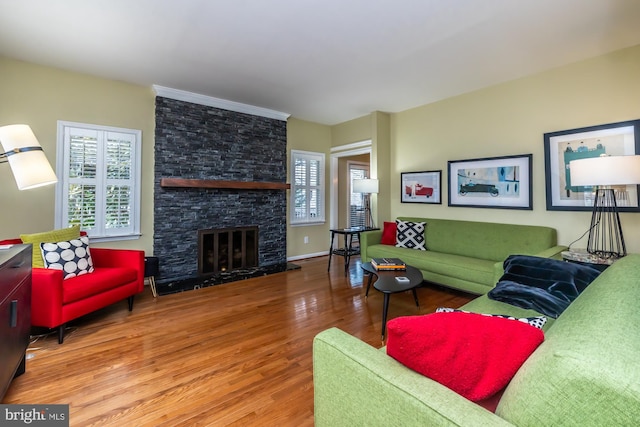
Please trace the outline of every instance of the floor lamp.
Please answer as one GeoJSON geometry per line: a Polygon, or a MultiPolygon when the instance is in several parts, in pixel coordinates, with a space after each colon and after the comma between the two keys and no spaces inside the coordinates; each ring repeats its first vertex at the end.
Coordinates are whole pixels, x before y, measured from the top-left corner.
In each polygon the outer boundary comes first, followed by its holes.
{"type": "Polygon", "coordinates": [[[357,193],[362,193],[364,198],[365,209],[364,207],[365,214],[366,228],[375,228],[372,215],[370,204],[370,194],[375,194],[379,192],[379,181],[376,179],[354,179],[352,182],[352,192],[357,193]]]}
{"type": "Polygon", "coordinates": [[[571,186],[591,186],[596,188],[587,247],[588,253],[604,258],[619,258],[627,255],[615,194],[614,186],[622,186],[640,184],[640,155],[632,156],[605,156],[576,160],[569,162],[571,181],[571,186]]]}
{"type": "Polygon", "coordinates": [[[6,151],[3,153],[0,149],[0,163],[9,163],[17,185],[19,190],[31,189],[42,186],[56,183],[57,179],[40,145],[29,125],[10,125],[0,127],[0,142],[6,151]]]}

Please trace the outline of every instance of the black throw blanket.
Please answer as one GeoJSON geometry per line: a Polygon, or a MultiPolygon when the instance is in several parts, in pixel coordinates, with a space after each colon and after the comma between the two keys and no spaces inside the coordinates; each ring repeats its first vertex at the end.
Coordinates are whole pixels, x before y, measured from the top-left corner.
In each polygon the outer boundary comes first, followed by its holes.
{"type": "Polygon", "coordinates": [[[553,318],[557,318],[569,305],[601,272],[597,269],[584,265],[545,258],[521,255],[512,255],[504,261],[504,273],[497,285],[488,294],[489,298],[523,308],[532,309],[553,318]]]}

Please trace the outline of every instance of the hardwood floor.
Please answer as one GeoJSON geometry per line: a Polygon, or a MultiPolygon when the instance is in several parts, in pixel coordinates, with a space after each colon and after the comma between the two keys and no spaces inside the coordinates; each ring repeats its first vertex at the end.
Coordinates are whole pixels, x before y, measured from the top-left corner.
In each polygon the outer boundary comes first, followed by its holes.
{"type": "MultiPolygon", "coordinates": [[[[318,332],[336,326],[379,348],[382,311],[382,295],[374,289],[365,299],[359,258],[353,259],[347,278],[341,262],[333,262],[331,272],[327,272],[327,256],[296,262],[302,269],[197,290],[153,298],[148,287],[136,299],[133,312],[128,312],[125,301],[73,322],[63,344],[58,346],[55,332],[31,343],[26,373],[14,380],[2,403],[31,404],[70,404],[70,426],[313,426],[312,339],[318,332]]],[[[421,308],[417,310],[410,292],[392,295],[388,318],[432,312],[438,306],[458,307],[474,297],[433,286],[418,289],[421,308]]]]}

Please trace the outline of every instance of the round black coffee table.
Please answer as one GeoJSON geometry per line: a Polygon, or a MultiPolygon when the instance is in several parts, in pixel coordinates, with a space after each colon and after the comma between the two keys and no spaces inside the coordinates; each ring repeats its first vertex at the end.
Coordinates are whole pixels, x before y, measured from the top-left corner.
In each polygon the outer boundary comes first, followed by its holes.
{"type": "Polygon", "coordinates": [[[422,274],[417,268],[407,265],[405,270],[393,270],[389,271],[383,270],[378,270],[369,262],[361,264],[361,268],[368,274],[368,281],[365,296],[367,297],[374,275],[378,278],[373,285],[375,289],[383,293],[384,297],[383,306],[382,331],[382,340],[384,341],[386,329],[386,323],[389,301],[390,294],[411,290],[417,307],[419,307],[419,303],[417,295],[416,288],[422,284],[423,280],[422,274]],[[396,277],[405,277],[409,279],[408,283],[400,283],[396,281],[396,277]]]}

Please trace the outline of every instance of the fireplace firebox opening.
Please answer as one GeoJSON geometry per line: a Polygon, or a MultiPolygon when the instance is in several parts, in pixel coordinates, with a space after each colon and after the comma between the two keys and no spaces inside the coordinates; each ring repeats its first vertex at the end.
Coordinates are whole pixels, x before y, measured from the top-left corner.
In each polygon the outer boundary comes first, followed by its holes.
{"type": "Polygon", "coordinates": [[[251,226],[249,227],[238,227],[218,229],[210,229],[198,230],[198,274],[202,276],[207,276],[239,269],[258,266],[258,227],[251,226]]]}

